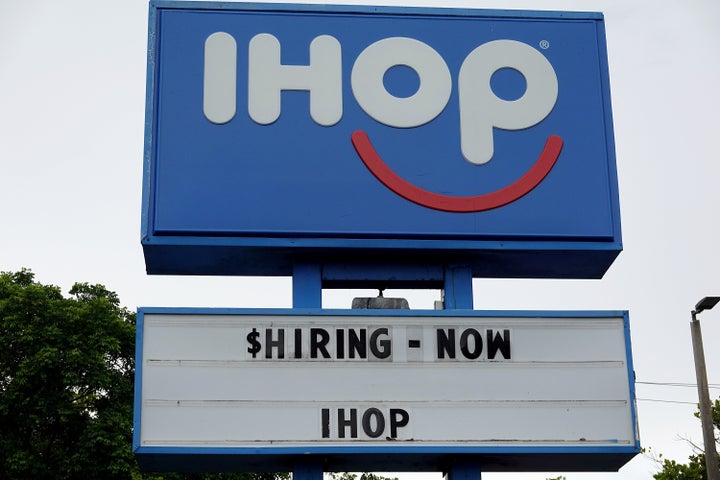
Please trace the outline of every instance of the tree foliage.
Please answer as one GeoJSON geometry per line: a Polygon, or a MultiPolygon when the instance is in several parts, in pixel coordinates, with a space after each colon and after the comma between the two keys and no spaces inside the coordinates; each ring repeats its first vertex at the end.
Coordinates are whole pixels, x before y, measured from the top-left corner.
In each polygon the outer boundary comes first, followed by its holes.
{"type": "MultiPolygon", "coordinates": [[[[707,475],[704,454],[701,449],[693,445],[695,452],[689,458],[687,463],[679,463],[674,460],[667,459],[663,459],[661,454],[657,459],[662,469],[652,477],[657,480],[707,480],[707,475]]],[[[716,430],[720,430],[720,398],[712,404],[712,419],[716,430]]],[[[720,447],[720,438],[716,437],[716,444],[720,447]]],[[[695,416],[699,418],[699,413],[696,411],[695,416]]]]}
{"type": "Polygon", "coordinates": [[[132,426],[132,382],[134,367],[134,315],[120,307],[117,296],[100,285],[76,284],[70,292],[71,298],[64,298],[58,287],[36,283],[30,270],[0,274],[0,340],[3,347],[0,353],[0,478],[47,478],[50,471],[53,478],[129,478],[135,462],[126,445],[130,442],[132,426]]]}
{"type": "Polygon", "coordinates": [[[81,479],[214,480],[276,480],[289,476],[274,474],[141,474],[131,450],[133,410],[135,314],[121,307],[117,295],[101,285],[76,283],[65,298],[58,287],[37,283],[31,271],[24,269],[18,272],[0,272],[0,417],[0,479],[46,479],[69,480],[81,479]]]}
{"type": "Polygon", "coordinates": [[[343,473],[330,473],[331,480],[399,480],[395,477],[392,478],[380,476],[376,474],[367,472],[359,474],[359,479],[357,473],[350,473],[347,472],[343,473]]]}

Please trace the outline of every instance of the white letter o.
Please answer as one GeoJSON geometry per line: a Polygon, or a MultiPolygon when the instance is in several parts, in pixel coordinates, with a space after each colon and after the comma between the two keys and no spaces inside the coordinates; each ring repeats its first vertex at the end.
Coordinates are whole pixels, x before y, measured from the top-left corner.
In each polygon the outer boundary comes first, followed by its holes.
{"type": "Polygon", "coordinates": [[[405,37],[392,37],[375,42],[363,50],[354,64],[351,75],[351,84],[353,93],[359,105],[370,117],[385,125],[402,128],[416,127],[430,122],[442,112],[449,100],[452,88],[452,79],[447,65],[437,51],[423,42],[405,37]],[[396,97],[386,90],[383,81],[385,73],[394,66],[407,66],[416,72],[420,80],[420,86],[412,96],[405,98],[396,97]]]}

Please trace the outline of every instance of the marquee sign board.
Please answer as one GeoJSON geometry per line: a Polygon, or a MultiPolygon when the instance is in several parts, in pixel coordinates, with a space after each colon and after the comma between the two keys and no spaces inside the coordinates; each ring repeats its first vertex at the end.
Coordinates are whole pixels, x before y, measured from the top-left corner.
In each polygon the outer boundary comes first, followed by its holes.
{"type": "Polygon", "coordinates": [[[153,1],[150,10],[145,166],[142,239],[147,269],[150,274],[219,274],[290,275],[295,258],[314,254],[321,262],[368,258],[430,264],[457,260],[472,266],[474,276],[600,278],[622,248],[603,15],[590,13],[153,1]]]}
{"type": "Polygon", "coordinates": [[[250,310],[141,308],[138,315],[134,450],[142,466],[150,471],[207,468],[250,471],[291,469],[297,457],[322,459],[325,471],[440,471],[452,460],[475,460],[487,471],[617,470],[640,451],[635,418],[635,398],[627,312],[494,312],[468,311],[250,310]]]}

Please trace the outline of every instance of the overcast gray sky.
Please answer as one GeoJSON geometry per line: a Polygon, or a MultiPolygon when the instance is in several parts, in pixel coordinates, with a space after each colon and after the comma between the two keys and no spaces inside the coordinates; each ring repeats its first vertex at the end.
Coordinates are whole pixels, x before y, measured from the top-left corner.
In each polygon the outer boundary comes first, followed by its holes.
{"type": "MultiPolygon", "coordinates": [[[[281,278],[146,277],[140,241],[140,217],[147,33],[147,2],[143,0],[108,1],[104,0],[0,0],[0,270],[33,269],[41,282],[60,285],[66,292],[75,281],[106,284],[126,306],[291,307],[290,279],[281,278]]],[[[475,309],[550,310],[629,310],[637,381],[695,383],[688,323],[692,307],[703,296],[720,294],[717,209],[720,202],[718,148],[720,133],[720,27],[720,3],[714,0],[673,0],[421,1],[347,2],[365,4],[601,11],[605,14],[614,118],[624,250],[602,280],[570,281],[546,280],[474,280],[475,309]]],[[[639,422],[642,445],[682,461],[691,451],[681,436],[702,444],[699,422],[693,417],[696,389],[637,384],[639,422]]],[[[710,384],[720,385],[720,310],[701,314],[710,384]]],[[[565,473],[568,479],[649,479],[655,467],[649,459],[640,455],[618,473],[586,474],[565,473]]],[[[325,292],[325,307],[347,308],[352,297],[368,292],[325,292]]],[[[402,292],[414,308],[431,308],[438,292],[402,292]]],[[[485,474],[483,478],[545,478],[543,474],[485,474]]],[[[440,475],[411,475],[406,478],[436,478],[440,475]]],[[[710,392],[719,398],[720,388],[710,392]]]]}

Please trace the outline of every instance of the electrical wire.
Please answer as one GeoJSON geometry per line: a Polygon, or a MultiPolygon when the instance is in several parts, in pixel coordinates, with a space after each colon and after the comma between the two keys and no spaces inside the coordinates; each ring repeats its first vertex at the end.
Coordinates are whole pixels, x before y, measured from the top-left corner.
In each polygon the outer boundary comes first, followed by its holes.
{"type": "MultiPolygon", "coordinates": [[[[697,388],[697,384],[692,383],[672,382],[656,382],[636,381],[635,384],[654,385],[661,386],[680,387],[697,388]]],[[[708,384],[709,389],[720,389],[720,384],[708,384]]]]}
{"type": "Polygon", "coordinates": [[[658,399],[642,398],[636,398],[637,401],[643,401],[654,402],[663,403],[678,404],[693,405],[697,406],[698,402],[679,401],[669,400],[658,399]]]}
{"type": "MultiPolygon", "coordinates": [[[[640,381],[636,381],[635,384],[647,385],[671,387],[692,388],[697,388],[697,384],[693,383],[677,382],[660,382],[640,381]]],[[[664,403],[674,404],[697,405],[698,402],[670,400],[649,398],[636,398],[637,401],[642,401],[664,403]]],[[[720,389],[720,384],[708,384],[708,389],[720,389]]]]}

